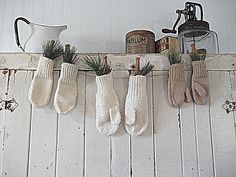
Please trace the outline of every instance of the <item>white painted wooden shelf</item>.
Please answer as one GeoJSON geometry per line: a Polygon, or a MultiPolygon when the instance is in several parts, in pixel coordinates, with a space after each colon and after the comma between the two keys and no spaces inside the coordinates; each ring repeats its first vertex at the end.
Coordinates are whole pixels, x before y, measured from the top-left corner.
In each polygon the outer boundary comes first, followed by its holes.
{"type": "MultiPolygon", "coordinates": [[[[54,87],[50,103],[46,108],[39,109],[31,106],[28,100],[28,90],[36,68],[39,54],[5,53],[0,53],[0,99],[5,100],[15,99],[19,106],[12,112],[7,109],[0,110],[0,176],[21,177],[153,177],[236,177],[236,120],[234,112],[227,113],[222,107],[225,100],[236,101],[236,55],[221,55],[209,56],[206,60],[209,74],[210,88],[210,99],[208,104],[201,106],[190,103],[185,103],[182,108],[178,109],[170,107],[167,100],[168,59],[164,56],[153,54],[141,55],[141,63],[149,60],[155,65],[155,69],[148,75],[147,84],[149,103],[149,125],[145,133],[138,137],[132,137],[127,134],[124,128],[124,121],[122,121],[120,128],[116,135],[109,137],[103,137],[97,132],[95,124],[95,101],[96,87],[94,73],[83,67],[81,61],[77,62],[79,66],[78,83],[78,99],[76,108],[67,115],[60,115],[55,112],[53,105],[53,100],[55,89],[60,72],[61,59],[56,60],[54,75],[54,87]]],[[[113,74],[114,78],[114,85],[120,101],[120,109],[124,118],[124,103],[127,92],[128,82],[128,74],[127,70],[134,62],[136,55],[113,54],[108,56],[108,60],[115,70],[113,74]]],[[[191,72],[191,63],[189,57],[185,56],[185,62],[187,83],[190,84],[191,72]]],[[[84,54],[78,54],[79,57],[84,54]]]]}

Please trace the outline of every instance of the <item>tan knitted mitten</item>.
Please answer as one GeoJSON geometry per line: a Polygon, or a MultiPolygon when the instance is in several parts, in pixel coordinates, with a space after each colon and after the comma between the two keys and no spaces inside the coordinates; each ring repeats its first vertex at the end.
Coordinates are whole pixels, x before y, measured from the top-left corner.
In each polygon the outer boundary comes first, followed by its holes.
{"type": "Polygon", "coordinates": [[[192,62],[193,69],[192,80],[192,88],[193,98],[196,104],[202,105],[203,104],[207,103],[209,94],[209,83],[207,70],[205,61],[203,60],[199,61],[196,61],[192,62]]]}
{"type": "Polygon", "coordinates": [[[182,64],[172,64],[170,67],[169,71],[168,88],[168,98],[170,103],[172,107],[181,107],[185,100],[185,102],[189,102],[192,100],[190,92],[187,86],[186,86],[184,74],[184,65],[182,64]]]}

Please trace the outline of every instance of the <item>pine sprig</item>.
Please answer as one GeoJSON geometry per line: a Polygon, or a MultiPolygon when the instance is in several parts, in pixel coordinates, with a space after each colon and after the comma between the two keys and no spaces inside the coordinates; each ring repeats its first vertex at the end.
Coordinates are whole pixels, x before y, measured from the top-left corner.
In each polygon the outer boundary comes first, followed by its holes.
{"type": "Polygon", "coordinates": [[[53,60],[61,55],[62,55],[63,51],[63,49],[62,44],[58,41],[52,40],[48,40],[44,42],[42,46],[43,52],[43,56],[53,60]]]}
{"type": "Polygon", "coordinates": [[[173,49],[170,49],[167,54],[168,59],[171,65],[174,64],[178,63],[182,63],[182,55],[180,53],[173,49]]]}
{"type": "Polygon", "coordinates": [[[104,61],[98,53],[97,55],[93,56],[91,56],[87,55],[83,57],[83,61],[87,68],[95,71],[95,72],[97,76],[101,76],[107,74],[108,74],[112,71],[111,67],[107,64],[108,63],[104,61]]]}
{"type": "Polygon", "coordinates": [[[146,76],[154,67],[155,66],[151,64],[149,60],[146,64],[145,62],[145,66],[144,64],[140,70],[136,75],[141,75],[146,76]]]}
{"type": "Polygon", "coordinates": [[[65,47],[63,54],[63,62],[66,63],[74,64],[76,61],[76,56],[78,55],[75,55],[76,51],[76,49],[73,45],[73,47],[70,46],[70,44],[66,44],[65,47]]]}
{"type": "Polygon", "coordinates": [[[206,56],[206,55],[205,51],[204,53],[199,54],[201,53],[191,53],[190,56],[192,60],[192,61],[196,61],[205,60],[206,56]]]}

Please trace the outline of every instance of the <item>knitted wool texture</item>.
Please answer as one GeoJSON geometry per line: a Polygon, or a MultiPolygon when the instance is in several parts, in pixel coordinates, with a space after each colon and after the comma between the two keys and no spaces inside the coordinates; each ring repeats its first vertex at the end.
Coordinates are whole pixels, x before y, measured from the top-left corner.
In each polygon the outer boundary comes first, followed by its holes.
{"type": "Polygon", "coordinates": [[[168,96],[169,102],[172,107],[181,107],[184,102],[184,101],[188,102],[192,101],[190,92],[187,86],[186,87],[184,72],[184,65],[182,64],[172,64],[170,67],[169,71],[168,88],[168,96]]]}
{"type": "Polygon", "coordinates": [[[54,101],[54,106],[57,113],[67,113],[72,110],[75,106],[76,105],[77,93],[77,77],[78,69],[77,65],[68,63],[63,63],[62,65],[60,78],[59,79],[57,87],[55,94],[54,101]]]}
{"type": "Polygon", "coordinates": [[[97,129],[103,136],[107,136],[112,135],[117,131],[121,120],[121,115],[120,115],[118,98],[114,88],[113,87],[113,82],[112,73],[100,76],[96,76],[97,91],[96,96],[96,125],[97,129]]]}
{"type": "Polygon", "coordinates": [[[45,57],[40,56],[39,63],[37,69],[37,70],[32,81],[29,91],[29,99],[32,105],[33,105],[36,107],[43,107],[47,105],[49,103],[52,90],[53,82],[53,73],[54,61],[45,57]]]}
{"type": "Polygon", "coordinates": [[[192,62],[193,69],[192,80],[192,88],[193,98],[196,103],[197,104],[201,105],[207,103],[209,95],[209,83],[207,69],[206,64],[204,60],[200,60],[202,61],[196,61],[192,62]]]}
{"type": "Polygon", "coordinates": [[[135,76],[130,76],[129,80],[129,84],[128,93],[126,98],[125,109],[125,126],[127,131],[130,135],[137,136],[143,133],[146,129],[148,125],[148,101],[146,89],[146,77],[144,76],[139,75],[135,76]]]}

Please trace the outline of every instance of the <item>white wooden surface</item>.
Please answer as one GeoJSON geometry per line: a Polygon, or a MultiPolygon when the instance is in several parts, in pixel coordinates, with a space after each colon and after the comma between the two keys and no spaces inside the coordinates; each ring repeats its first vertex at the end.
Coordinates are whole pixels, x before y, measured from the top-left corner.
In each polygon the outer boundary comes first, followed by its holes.
{"type": "MultiPolygon", "coordinates": [[[[9,100],[15,98],[19,105],[15,111],[4,110],[0,111],[0,176],[19,177],[73,177],[77,176],[82,177],[184,177],[236,177],[236,120],[234,112],[226,113],[222,106],[225,100],[236,101],[236,79],[235,75],[236,65],[236,55],[220,55],[208,57],[206,61],[209,72],[210,88],[210,100],[208,104],[199,106],[192,103],[184,104],[181,109],[171,108],[168,103],[167,94],[168,63],[166,57],[152,54],[148,55],[141,55],[141,61],[151,60],[156,69],[148,75],[147,86],[149,102],[149,125],[145,133],[138,137],[132,137],[127,134],[124,128],[124,105],[128,84],[128,74],[127,69],[134,61],[136,55],[108,55],[108,60],[115,69],[113,73],[114,85],[118,95],[123,119],[117,134],[111,137],[102,137],[97,131],[95,125],[95,100],[96,86],[94,72],[88,71],[78,62],[80,67],[78,77],[78,99],[76,108],[67,115],[58,115],[53,108],[53,93],[49,105],[41,110],[31,106],[27,97],[29,87],[38,62],[39,53],[33,55],[17,53],[8,54],[0,53],[0,98],[9,100]]],[[[54,92],[60,72],[61,59],[57,59],[54,75],[54,92]]],[[[189,58],[185,56],[186,76],[189,84],[191,70],[189,58]]]]}
{"type": "MultiPolygon", "coordinates": [[[[15,43],[13,24],[15,19],[20,16],[24,16],[32,22],[42,24],[54,25],[67,24],[69,28],[61,34],[61,41],[64,43],[70,43],[74,45],[78,48],[78,52],[98,52],[121,53],[125,52],[125,34],[129,31],[136,29],[145,29],[152,30],[156,35],[156,39],[159,39],[165,35],[160,30],[165,27],[172,28],[177,16],[176,9],[183,9],[186,0],[167,0],[163,1],[157,0],[68,0],[0,0],[0,52],[15,52],[20,50],[15,43]]],[[[236,29],[236,25],[235,21],[236,13],[235,9],[236,5],[236,0],[230,0],[224,1],[220,0],[197,0],[203,5],[204,15],[204,19],[210,23],[210,28],[219,35],[220,53],[236,53],[235,45],[236,41],[236,37],[233,33],[236,29]]],[[[19,27],[20,33],[20,38],[23,44],[28,37],[30,30],[24,23],[20,23],[19,27]]]]}

